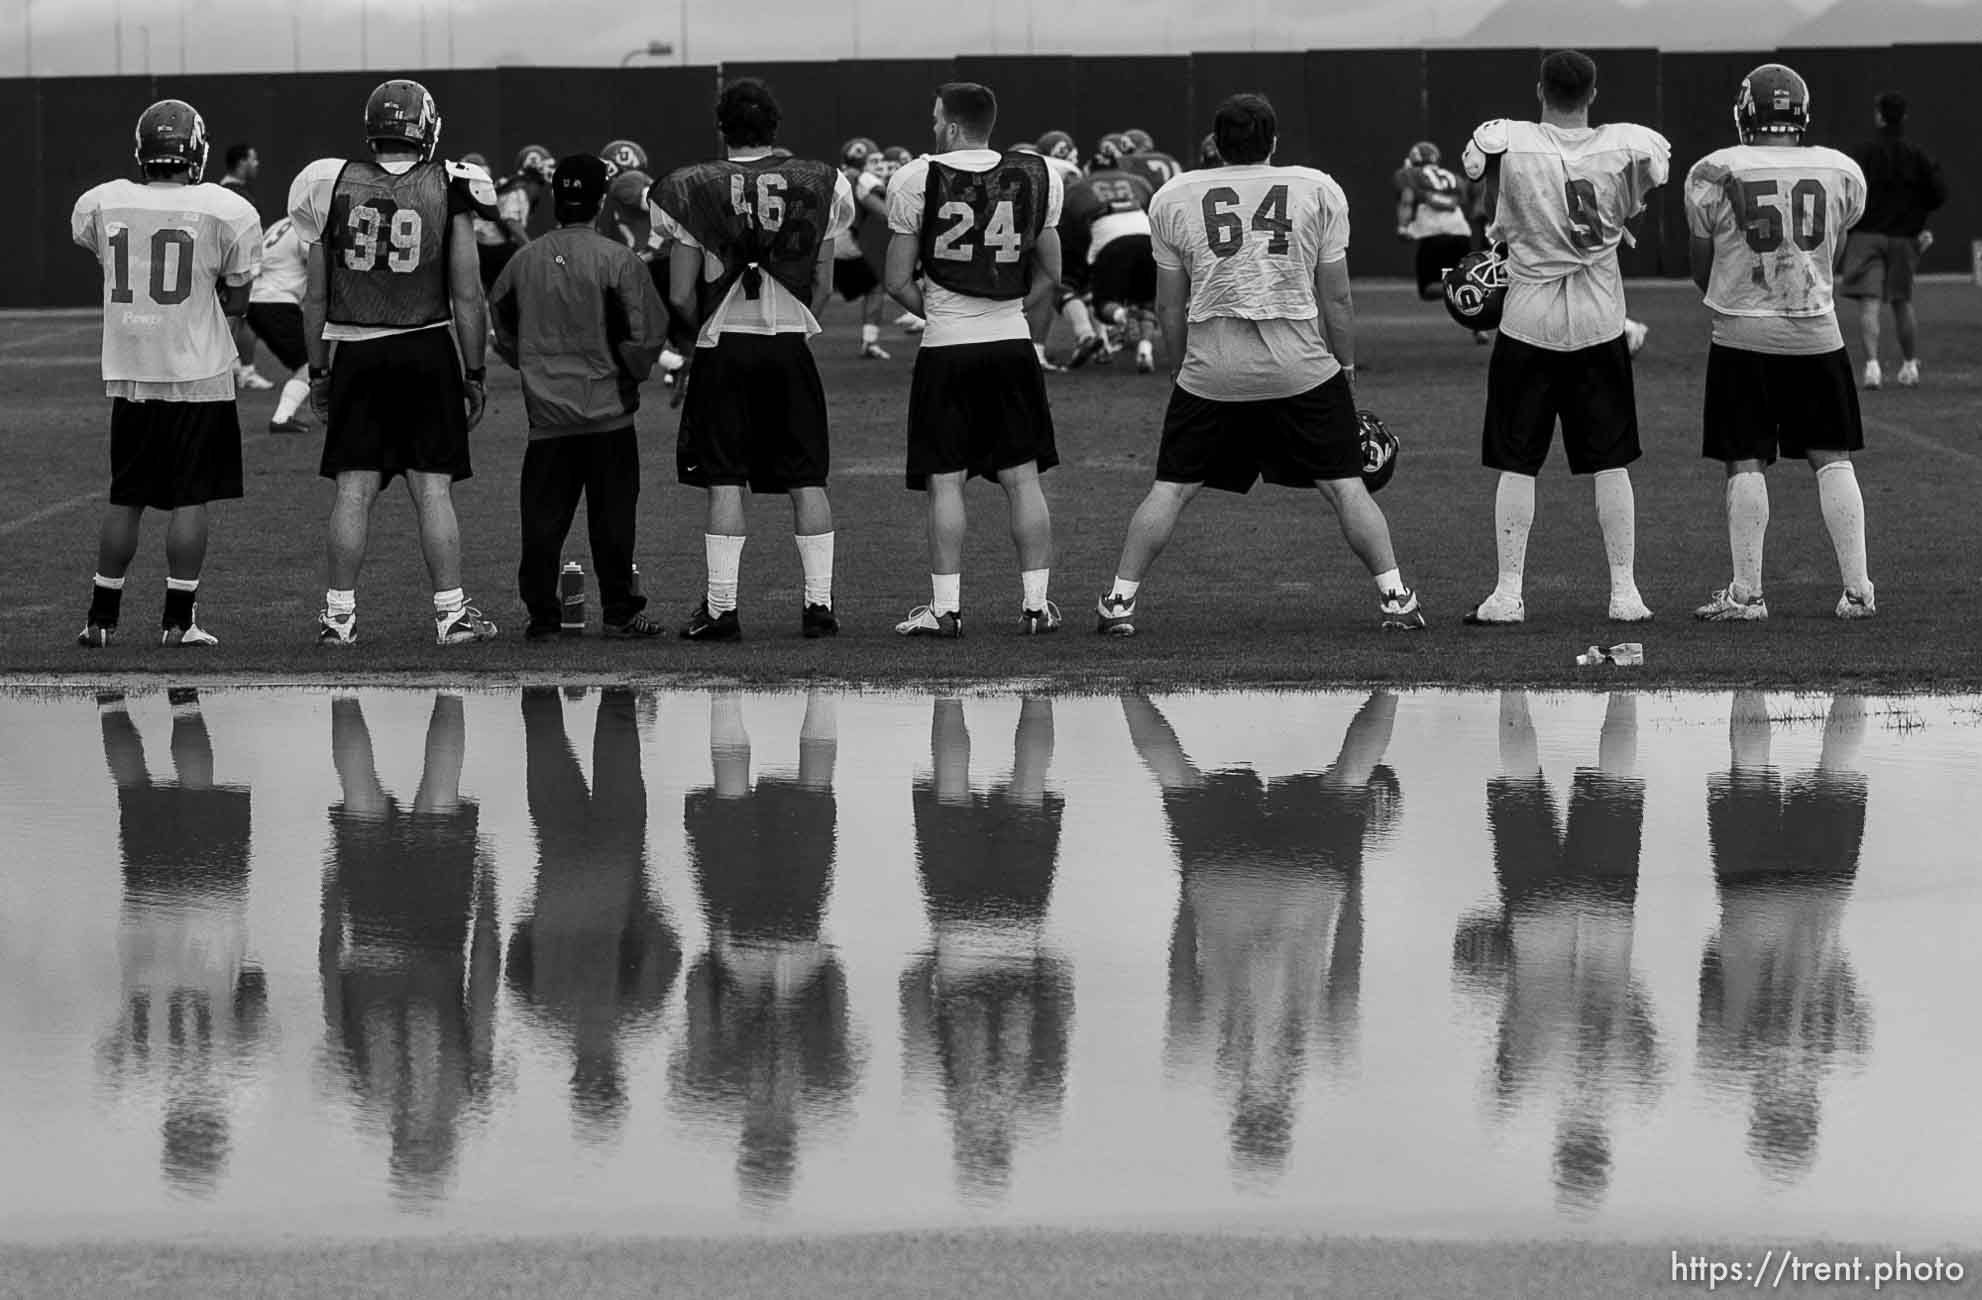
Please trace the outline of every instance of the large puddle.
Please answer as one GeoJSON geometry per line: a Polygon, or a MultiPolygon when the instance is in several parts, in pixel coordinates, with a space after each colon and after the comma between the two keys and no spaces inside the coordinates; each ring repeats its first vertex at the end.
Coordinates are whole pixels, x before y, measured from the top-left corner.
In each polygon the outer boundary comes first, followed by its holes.
{"type": "Polygon", "coordinates": [[[1033,698],[541,690],[506,693],[227,691],[0,697],[0,1237],[811,1230],[1022,1224],[1661,1240],[1743,1235],[1982,1243],[1982,1044],[1981,705],[1974,701],[1761,695],[1293,694],[1033,698]]]}

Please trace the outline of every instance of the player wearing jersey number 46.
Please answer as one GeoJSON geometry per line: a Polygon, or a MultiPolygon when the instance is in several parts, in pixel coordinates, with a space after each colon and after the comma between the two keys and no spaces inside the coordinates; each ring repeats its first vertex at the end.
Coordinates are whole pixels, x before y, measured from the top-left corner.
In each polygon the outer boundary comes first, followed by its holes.
{"type": "Polygon", "coordinates": [[[1500,474],[1494,514],[1499,577],[1493,593],[1464,619],[1469,625],[1506,625],[1524,621],[1523,578],[1538,475],[1560,424],[1571,473],[1594,476],[1596,506],[1610,573],[1609,618],[1624,623],[1652,618],[1635,581],[1635,503],[1627,467],[1641,456],[1632,369],[1633,342],[1616,251],[1653,190],[1667,180],[1670,147],[1660,134],[1629,123],[1589,126],[1590,106],[1596,95],[1597,64],[1579,51],[1560,51],[1543,58],[1537,93],[1542,109],[1540,122],[1489,121],[1474,131],[1463,156],[1468,177],[1486,183],[1490,242],[1507,244],[1507,294],[1489,366],[1482,461],[1500,474]]]}
{"type": "Polygon", "coordinates": [[[1864,446],[1858,394],[1833,305],[1833,272],[1847,233],[1866,209],[1867,185],[1859,164],[1841,152],[1802,143],[1812,118],[1809,88],[1796,71],[1766,63],[1744,77],[1733,110],[1738,142],[1696,162],[1686,181],[1684,200],[1690,234],[1692,273],[1714,318],[1705,392],[1703,455],[1727,468],[1725,506],[1733,570],[1731,582],[1695,612],[1705,622],[1766,620],[1762,575],[1763,544],[1770,510],[1764,471],[1780,455],[1807,459],[1815,474],[1822,515],[1831,537],[1844,589],[1834,612],[1841,619],[1866,619],[1877,611],[1867,571],[1864,504],[1850,455],[1864,446]]]}
{"type": "Polygon", "coordinates": [[[356,579],[365,554],[370,514],[382,489],[403,473],[419,519],[422,548],[434,592],[435,638],[443,646],[489,640],[497,633],[462,592],[459,538],[452,484],[471,475],[468,435],[483,416],[487,323],[474,221],[497,219],[495,186],[485,169],[436,157],[442,121],[432,96],[417,82],[393,79],[378,86],[368,98],[364,118],[370,157],[356,160],[325,158],[305,168],[290,188],[289,215],[310,252],[304,323],[314,409],[326,427],[320,473],[338,486],[329,527],[328,583],[317,632],[320,644],[347,647],[356,641],[356,579]]]}
{"type": "Polygon", "coordinates": [[[217,639],[196,625],[195,606],[208,539],[207,504],[243,496],[241,440],[235,402],[236,347],[226,319],[244,314],[262,255],[262,233],[254,209],[234,191],[202,181],[208,150],[205,123],[189,103],[169,99],[152,105],[137,119],[135,156],[144,180],[106,182],[81,195],[72,212],[72,238],[99,259],[103,278],[102,378],[112,401],[109,504],[102,520],[91,604],[77,643],[90,649],[109,645],[117,633],[125,576],[138,548],[142,517],[147,508],[167,512],[167,584],[160,636],[166,646],[212,646],[217,639]]]}
{"type": "Polygon", "coordinates": [[[1365,487],[1363,435],[1352,388],[1355,355],[1354,310],[1347,265],[1349,219],[1344,192],[1330,176],[1310,168],[1273,166],[1278,121],[1270,103],[1260,95],[1240,93],[1220,105],[1213,125],[1222,166],[1181,175],[1158,192],[1150,211],[1162,335],[1181,360],[1160,439],[1155,483],[1131,522],[1113,585],[1097,604],[1099,633],[1133,635],[1136,599],[1146,572],[1168,542],[1183,508],[1206,486],[1243,495],[1262,477],[1270,485],[1317,489],[1333,510],[1347,542],[1377,582],[1382,627],[1412,631],[1425,625],[1416,597],[1398,572],[1386,518],[1365,487]]]}

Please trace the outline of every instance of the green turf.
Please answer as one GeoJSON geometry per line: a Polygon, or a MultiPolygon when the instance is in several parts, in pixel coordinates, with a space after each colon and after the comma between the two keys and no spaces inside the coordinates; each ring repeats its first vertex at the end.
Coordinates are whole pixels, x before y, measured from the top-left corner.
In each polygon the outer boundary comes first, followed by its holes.
{"type": "MultiPolygon", "coordinates": [[[[1764,625],[1695,626],[1688,614],[1728,572],[1719,469],[1696,454],[1708,324],[1693,292],[1669,285],[1633,287],[1632,310],[1654,328],[1636,371],[1646,456],[1636,468],[1640,585],[1660,618],[1639,630],[1605,624],[1606,565],[1587,482],[1570,480],[1558,453],[1543,474],[1526,582],[1530,621],[1518,630],[1463,630],[1458,617],[1493,586],[1492,475],[1477,460],[1487,350],[1397,285],[1361,290],[1362,397],[1404,440],[1399,476],[1382,497],[1407,578],[1418,587],[1434,626],[1413,637],[1377,631],[1373,590],[1316,494],[1259,487],[1247,498],[1204,494],[1145,586],[1137,638],[1111,641],[1090,635],[1092,601],[1111,576],[1125,525],[1150,480],[1167,383],[1119,364],[1050,380],[1063,466],[1044,479],[1055,516],[1054,594],[1068,616],[1062,636],[1029,640],[1016,635],[1019,586],[1000,492],[975,483],[963,586],[968,636],[960,643],[901,642],[891,624],[928,596],[922,499],[901,487],[902,426],[914,343],[889,336],[893,362],[856,361],[851,316],[837,307],[817,347],[833,412],[841,639],[814,643],[798,638],[799,569],[784,501],[755,501],[742,575],[743,645],[523,643],[515,589],[517,476],[526,440],[516,377],[496,369],[489,418],[475,436],[477,476],[457,491],[470,593],[505,630],[497,644],[445,651],[431,644],[428,598],[408,502],[398,493],[381,503],[360,593],[363,645],[342,653],[313,645],[330,486],[316,476],[319,439],[263,434],[274,394],[244,396],[248,500],[219,508],[200,615],[225,643],[212,652],[167,652],[145,644],[162,600],[162,524],[152,524],[125,600],[126,644],[91,654],[71,644],[86,607],[100,494],[107,476],[107,407],[96,381],[94,315],[0,317],[0,400],[6,411],[10,470],[0,485],[0,672],[53,675],[217,672],[239,677],[574,674],[716,677],[766,684],[810,678],[889,683],[1047,678],[1069,686],[1345,682],[1559,684],[1630,678],[1654,685],[1739,684],[1931,689],[1982,688],[1974,509],[1982,478],[1982,290],[1942,281],[1921,290],[1926,386],[1865,395],[1869,449],[1860,459],[1881,617],[1855,626],[1835,622],[1836,568],[1807,466],[1775,469],[1766,576],[1772,619],[1764,625]],[[1577,650],[1631,638],[1647,645],[1643,670],[1577,669],[1577,650]]],[[[642,419],[645,465],[639,559],[657,613],[673,623],[700,597],[703,497],[673,482],[674,414],[657,384],[642,419]]],[[[581,522],[569,553],[584,559],[581,522]]]]}

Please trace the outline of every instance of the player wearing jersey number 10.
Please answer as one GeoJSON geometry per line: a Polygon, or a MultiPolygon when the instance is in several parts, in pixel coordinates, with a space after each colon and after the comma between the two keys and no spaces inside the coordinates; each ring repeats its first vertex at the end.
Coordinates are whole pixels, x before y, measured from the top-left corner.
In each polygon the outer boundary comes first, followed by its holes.
{"type": "Polygon", "coordinates": [[[422,546],[434,592],[435,640],[449,646],[493,639],[497,628],[468,603],[461,586],[460,544],[451,485],[471,475],[468,434],[482,418],[488,324],[473,220],[496,218],[495,186],[485,169],[436,158],[442,119],[430,94],[417,82],[394,79],[375,88],[365,108],[370,159],[322,159],[303,170],[289,192],[290,217],[310,250],[305,332],[311,370],[312,406],[327,428],[320,473],[338,484],[329,530],[328,584],[319,624],[319,644],[347,647],[356,641],[356,581],[365,553],[370,514],[381,490],[403,473],[418,515],[422,546]]]}
{"type": "Polygon", "coordinates": [[[951,83],[939,88],[933,110],[934,155],[904,165],[888,186],[890,241],[884,282],[892,297],[928,322],[912,376],[907,435],[907,486],[928,492],[932,598],[895,627],[901,636],[960,636],[960,572],[966,521],[963,489],[969,476],[996,478],[1007,496],[1022,578],[1021,632],[1052,633],[1061,619],[1047,596],[1051,550],[1050,514],[1038,477],[1058,463],[1052,418],[1024,307],[1053,293],[1061,278],[1060,216],[1063,184],[1038,153],[994,151],[987,145],[997,119],[997,99],[987,87],[973,83],[951,83]]]}
{"type": "Polygon", "coordinates": [[[1705,395],[1703,455],[1726,465],[1726,512],[1733,567],[1732,581],[1695,612],[1702,622],[1766,620],[1761,561],[1770,505],[1763,471],[1781,454],[1806,458],[1814,471],[1823,519],[1830,533],[1844,588],[1834,612],[1841,619],[1867,619],[1877,609],[1867,569],[1864,504],[1850,455],[1864,446],[1858,394],[1834,308],[1833,275],[1849,230],[1865,211],[1868,184],[1857,162],[1839,151],[1802,144],[1811,119],[1808,84],[1788,66],[1769,64],[1753,69],[1742,82],[1734,113],[1739,143],[1702,158],[1688,174],[1684,199],[1690,233],[1693,276],[1714,316],[1705,395]]]}
{"type": "Polygon", "coordinates": [[[1136,596],[1149,568],[1167,544],[1183,509],[1205,486],[1244,495],[1261,476],[1271,485],[1318,489],[1333,509],[1345,538],[1376,580],[1383,628],[1414,631],[1425,626],[1416,597],[1400,577],[1385,516],[1365,486],[1361,427],[1351,380],[1355,362],[1354,310],[1347,265],[1349,225],[1346,197],[1333,178],[1311,168],[1274,166],[1278,117],[1264,96],[1239,93],[1220,105],[1213,124],[1222,165],[1181,175],[1159,190],[1149,211],[1162,335],[1180,364],[1163,426],[1155,483],[1131,521],[1112,588],[1098,601],[1098,632],[1119,637],[1134,634],[1136,596]]]}

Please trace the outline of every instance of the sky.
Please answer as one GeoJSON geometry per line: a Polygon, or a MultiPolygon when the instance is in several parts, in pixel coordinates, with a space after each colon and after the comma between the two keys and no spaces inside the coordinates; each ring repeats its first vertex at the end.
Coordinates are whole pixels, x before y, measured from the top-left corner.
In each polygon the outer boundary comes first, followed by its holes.
{"type": "MultiPolygon", "coordinates": [[[[1462,41],[1502,6],[1502,0],[1236,0],[1212,6],[1185,0],[1008,0],[988,6],[931,4],[924,0],[660,0],[638,5],[617,0],[186,0],[0,0],[0,75],[66,76],[151,71],[162,73],[534,64],[544,66],[612,65],[653,39],[670,42],[692,62],[1027,53],[1153,53],[1222,50],[1411,46],[1462,41]]],[[[1620,30],[1667,49],[1766,44],[1833,5],[1824,0],[1517,0],[1509,13],[1523,33],[1538,26],[1558,40],[1577,41],[1620,30]]],[[[1895,0],[1896,6],[1924,10],[1929,39],[1982,39],[1982,0],[1895,0]]],[[[1846,17],[1841,40],[1876,39],[1885,6],[1841,0],[1827,22],[1846,17]]]]}

